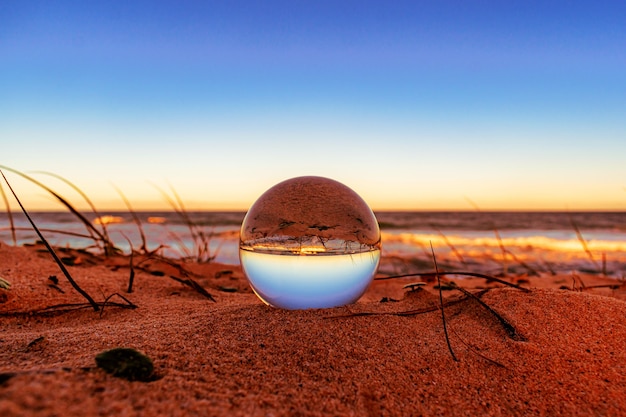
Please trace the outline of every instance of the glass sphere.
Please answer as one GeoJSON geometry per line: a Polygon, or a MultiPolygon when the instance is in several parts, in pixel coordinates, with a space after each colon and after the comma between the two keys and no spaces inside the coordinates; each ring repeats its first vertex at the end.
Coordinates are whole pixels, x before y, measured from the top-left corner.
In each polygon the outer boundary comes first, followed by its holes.
{"type": "Polygon", "coordinates": [[[292,309],[325,308],[340,306],[354,302],[363,295],[374,277],[380,261],[381,239],[378,223],[372,211],[361,197],[345,185],[327,178],[310,176],[289,179],[274,186],[264,193],[251,207],[245,217],[241,227],[239,255],[243,271],[255,293],[266,303],[279,308],[292,309]]]}

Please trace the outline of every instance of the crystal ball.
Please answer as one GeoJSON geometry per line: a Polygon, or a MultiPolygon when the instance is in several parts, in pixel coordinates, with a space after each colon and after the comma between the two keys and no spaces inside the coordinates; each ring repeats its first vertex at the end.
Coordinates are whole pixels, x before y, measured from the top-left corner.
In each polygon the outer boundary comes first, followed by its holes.
{"type": "Polygon", "coordinates": [[[261,195],[248,211],[241,225],[239,255],[243,271],[253,290],[262,301],[274,307],[289,309],[331,308],[352,303],[359,299],[367,289],[378,268],[381,251],[381,237],[378,223],[372,210],[360,196],[348,187],[334,180],[321,177],[308,176],[290,179],[277,184],[261,195]]]}

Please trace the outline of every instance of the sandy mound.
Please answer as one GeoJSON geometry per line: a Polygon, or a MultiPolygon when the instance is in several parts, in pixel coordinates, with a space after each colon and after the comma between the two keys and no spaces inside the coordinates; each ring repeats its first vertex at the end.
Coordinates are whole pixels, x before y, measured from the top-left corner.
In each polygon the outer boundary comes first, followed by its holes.
{"type": "MultiPolygon", "coordinates": [[[[215,303],[170,277],[186,278],[180,269],[158,262],[144,262],[136,273],[133,294],[126,294],[129,276],[128,258],[107,261],[75,252],[65,253],[77,265],[68,267],[77,282],[98,301],[119,292],[139,307],[133,310],[108,305],[102,314],[86,309],[62,313],[28,314],[32,310],[61,304],[84,303],[46,254],[35,248],[15,248],[2,244],[0,248],[0,276],[11,282],[11,290],[0,290],[0,416],[98,415],[309,415],[620,415],[626,407],[626,303],[614,297],[557,289],[572,282],[571,277],[544,278],[543,287],[527,293],[511,288],[491,289],[481,298],[513,326],[517,334],[513,338],[498,319],[477,302],[446,291],[448,301],[459,301],[446,307],[451,344],[458,361],[454,361],[446,345],[440,312],[434,308],[439,295],[427,289],[404,293],[403,282],[377,281],[359,303],[346,307],[324,310],[286,311],[264,306],[249,290],[238,267],[221,265],[185,265],[188,276],[215,296],[215,303]],[[95,366],[96,354],[115,347],[132,347],[152,357],[156,375],[152,382],[129,381],[111,376],[95,366]],[[401,315],[397,312],[432,310],[421,314],[401,315]],[[383,296],[400,301],[379,302],[383,296]],[[58,276],[58,285],[48,277],[58,276]]],[[[607,295],[623,296],[623,289],[612,290],[607,295]]],[[[472,287],[480,281],[465,281],[461,285],[472,287]]],[[[125,304],[120,297],[110,299],[125,304]]]]}

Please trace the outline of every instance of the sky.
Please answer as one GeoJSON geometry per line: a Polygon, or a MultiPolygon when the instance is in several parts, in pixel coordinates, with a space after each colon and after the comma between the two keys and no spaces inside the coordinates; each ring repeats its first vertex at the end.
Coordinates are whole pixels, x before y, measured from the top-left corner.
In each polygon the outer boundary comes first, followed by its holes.
{"type": "MultiPolygon", "coordinates": [[[[137,210],[168,208],[159,190],[175,189],[189,210],[246,210],[264,191],[282,180],[307,174],[334,178],[358,192],[375,210],[532,210],[626,210],[626,5],[618,1],[323,1],[87,1],[0,1],[0,164],[32,175],[82,207],[82,199],[61,181],[36,171],[52,172],[69,180],[86,193],[101,210],[124,209],[119,189],[137,210]]],[[[62,209],[48,194],[8,171],[7,176],[27,207],[33,210],[62,209]]]]}

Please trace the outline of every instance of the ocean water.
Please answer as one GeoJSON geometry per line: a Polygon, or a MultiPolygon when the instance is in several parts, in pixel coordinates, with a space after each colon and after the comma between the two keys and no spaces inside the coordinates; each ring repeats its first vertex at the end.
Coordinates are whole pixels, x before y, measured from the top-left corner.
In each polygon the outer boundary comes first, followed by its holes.
{"type": "MultiPolygon", "coordinates": [[[[394,274],[432,270],[431,243],[440,267],[450,270],[469,270],[487,273],[522,273],[575,271],[602,272],[618,277],[626,276],[626,212],[545,212],[376,212],[381,227],[383,247],[380,272],[394,274]]],[[[245,212],[189,212],[189,220],[205,235],[206,250],[198,253],[198,243],[191,237],[187,220],[173,212],[137,212],[148,250],[160,248],[164,255],[181,258],[199,258],[238,265],[238,234],[245,212]]],[[[97,250],[87,228],[69,212],[42,212],[31,214],[46,237],[55,245],[97,250]]],[[[131,245],[136,249],[142,246],[141,233],[131,214],[124,212],[101,212],[108,234],[118,247],[128,252],[131,245]]],[[[22,214],[14,214],[17,245],[35,242],[38,238],[22,214]]],[[[13,239],[7,213],[0,213],[0,240],[12,245],[13,239]]],[[[93,213],[85,213],[85,217],[97,223],[98,219],[93,213]]],[[[103,224],[95,224],[95,228],[102,233],[103,224]]]]}

